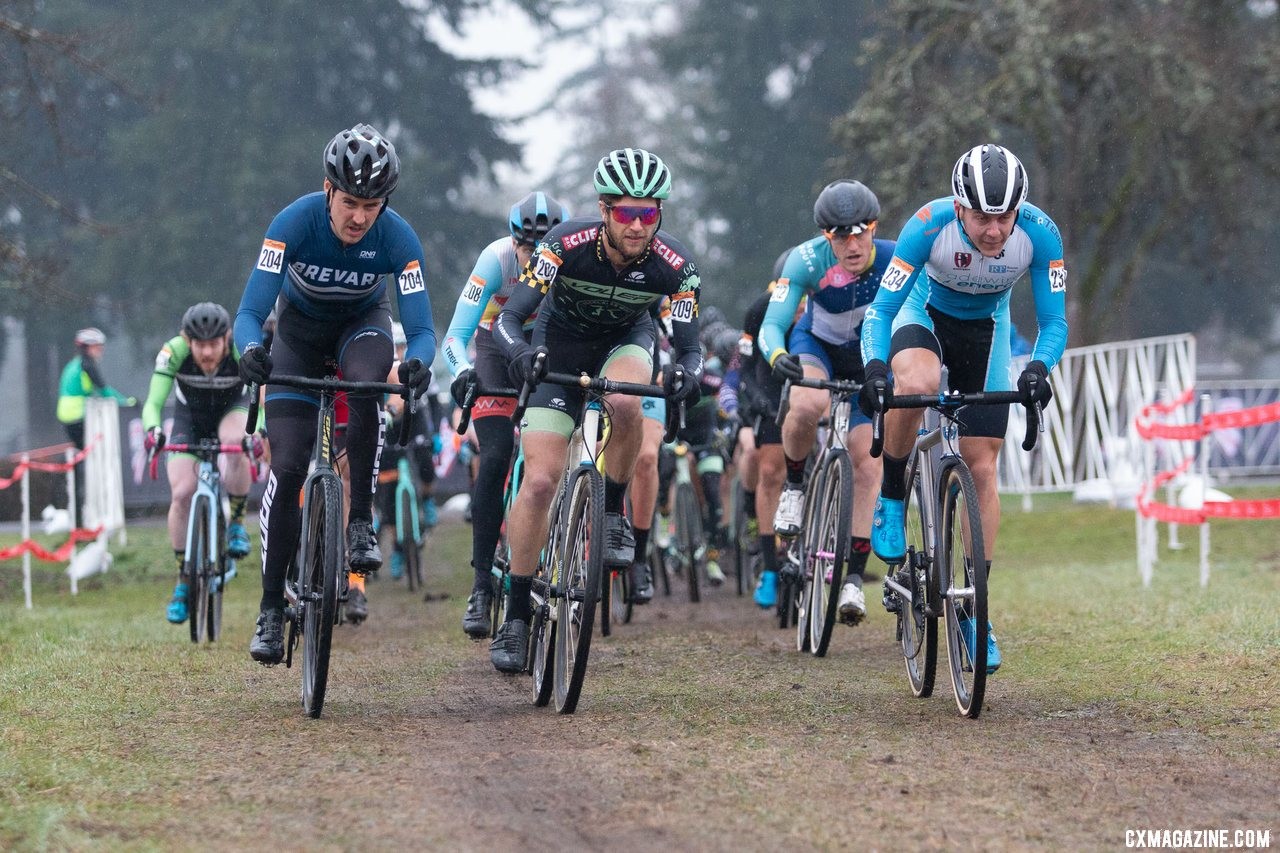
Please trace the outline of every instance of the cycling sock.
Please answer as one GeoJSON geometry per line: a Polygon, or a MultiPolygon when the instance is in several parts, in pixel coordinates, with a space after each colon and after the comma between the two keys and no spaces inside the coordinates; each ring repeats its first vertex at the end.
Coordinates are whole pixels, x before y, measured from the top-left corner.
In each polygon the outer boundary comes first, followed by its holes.
{"type": "Polygon", "coordinates": [[[881,488],[881,493],[884,498],[896,500],[905,500],[906,489],[905,478],[907,458],[894,458],[886,452],[883,455],[883,478],[881,488]]]}
{"type": "Polygon", "coordinates": [[[849,560],[849,575],[863,576],[871,548],[870,540],[866,538],[853,536],[850,541],[851,545],[849,560]]]}
{"type": "Polygon", "coordinates": [[[721,474],[717,472],[708,472],[700,475],[704,495],[705,511],[704,523],[707,531],[714,533],[721,525],[723,514],[720,498],[720,488],[721,474]]]}
{"type": "Polygon", "coordinates": [[[775,536],[772,534],[761,534],[759,538],[760,542],[763,568],[766,571],[773,572],[777,572],[777,557],[775,536]]]}
{"type": "Polygon", "coordinates": [[[174,553],[178,572],[180,577],[184,576],[185,551],[183,550],[174,549],[174,553]]]}
{"type": "Polygon", "coordinates": [[[231,523],[242,523],[245,513],[248,495],[228,495],[230,511],[230,517],[231,523]]]}
{"type": "Polygon", "coordinates": [[[648,542],[650,534],[650,529],[644,529],[637,527],[633,527],[633,533],[635,541],[635,555],[637,561],[644,561],[648,542]]]}
{"type": "Polygon", "coordinates": [[[522,620],[527,623],[530,621],[532,613],[532,605],[530,596],[532,584],[532,576],[524,577],[511,574],[509,578],[510,584],[506,616],[506,621],[522,620]]]}
{"type": "Polygon", "coordinates": [[[788,456],[784,455],[786,470],[786,480],[789,485],[797,486],[801,486],[803,482],[806,463],[806,459],[794,460],[788,456]]]}
{"type": "Polygon", "coordinates": [[[753,491],[748,491],[744,490],[743,495],[745,515],[749,519],[757,519],[755,500],[756,500],[756,493],[753,491]]]}
{"type": "Polygon", "coordinates": [[[605,479],[605,511],[622,514],[623,506],[627,485],[626,483],[618,483],[606,476],[605,479]]]}
{"type": "Polygon", "coordinates": [[[474,575],[473,582],[473,592],[487,590],[490,586],[492,575],[492,565],[478,565],[472,561],[474,575]]]}

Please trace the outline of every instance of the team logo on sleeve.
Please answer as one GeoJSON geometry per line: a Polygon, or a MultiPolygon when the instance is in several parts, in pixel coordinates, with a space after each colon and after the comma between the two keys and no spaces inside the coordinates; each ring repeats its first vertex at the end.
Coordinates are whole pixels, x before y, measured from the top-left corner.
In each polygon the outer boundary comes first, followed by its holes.
{"type": "Polygon", "coordinates": [[[473,305],[479,305],[486,283],[485,279],[473,273],[469,278],[467,283],[464,287],[461,300],[473,305]]]}
{"type": "Polygon", "coordinates": [[[172,352],[167,342],[162,348],[158,354],[155,363],[155,370],[160,371],[167,369],[171,360],[172,352]]]}
{"type": "Polygon", "coordinates": [[[696,303],[695,294],[691,292],[683,292],[672,297],[670,301],[670,312],[671,318],[674,322],[689,323],[696,315],[696,303]]]}
{"type": "Polygon", "coordinates": [[[1058,293],[1065,292],[1066,286],[1067,272],[1065,268],[1065,262],[1061,259],[1050,261],[1049,268],[1049,279],[1051,292],[1058,293]]]}
{"type": "Polygon", "coordinates": [[[914,272],[914,268],[898,257],[894,257],[882,276],[880,286],[891,292],[896,292],[904,286],[914,272]]]}
{"type": "Polygon", "coordinates": [[[789,290],[789,279],[785,278],[778,278],[774,284],[769,301],[780,303],[786,301],[789,290]]]}
{"type": "Polygon", "coordinates": [[[269,239],[264,239],[262,247],[256,268],[268,273],[279,274],[283,269],[283,259],[286,248],[285,243],[269,239]]]}
{"type": "Polygon", "coordinates": [[[401,295],[408,295],[412,293],[424,291],[425,287],[424,279],[419,262],[413,259],[398,276],[398,284],[401,295]]]}

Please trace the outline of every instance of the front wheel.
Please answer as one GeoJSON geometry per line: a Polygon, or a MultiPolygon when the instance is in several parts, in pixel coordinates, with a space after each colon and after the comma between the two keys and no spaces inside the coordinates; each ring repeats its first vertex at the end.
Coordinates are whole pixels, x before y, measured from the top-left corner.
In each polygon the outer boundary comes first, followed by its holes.
{"type": "Polygon", "coordinates": [[[676,486],[675,507],[677,526],[675,537],[681,563],[687,571],[688,596],[691,602],[696,603],[700,601],[699,552],[702,541],[702,523],[697,501],[692,484],[688,482],[681,482],[676,486]]]}
{"type": "Polygon", "coordinates": [[[931,570],[930,562],[933,558],[932,544],[926,538],[931,528],[927,520],[935,510],[914,460],[907,472],[906,504],[904,508],[906,523],[906,558],[896,574],[896,580],[912,594],[908,601],[895,593],[897,612],[897,634],[913,695],[925,699],[932,694],[935,680],[938,638],[937,633],[937,617],[929,615],[926,599],[931,570]]]}
{"type": "Polygon", "coordinates": [[[558,524],[563,532],[558,581],[559,591],[556,607],[556,632],[554,673],[556,708],[559,713],[568,714],[575,711],[584,679],[593,631],[595,610],[601,594],[604,556],[604,485],[602,476],[592,467],[578,467],[570,476],[566,485],[567,497],[558,524]]]}
{"type": "Polygon", "coordinates": [[[810,587],[806,602],[809,606],[809,645],[813,656],[822,657],[827,653],[838,611],[838,600],[849,552],[853,480],[852,463],[846,450],[838,448],[829,453],[823,463],[819,480],[820,488],[812,490],[807,503],[814,504],[814,510],[805,527],[801,547],[803,564],[810,587]]]}
{"type": "Polygon", "coordinates": [[[210,594],[210,576],[216,570],[209,559],[213,549],[209,521],[212,514],[208,497],[202,494],[193,501],[190,510],[194,515],[194,528],[191,534],[185,565],[185,572],[188,580],[187,591],[188,618],[190,638],[193,643],[199,643],[203,641],[208,630],[210,594]]]}
{"type": "Polygon", "coordinates": [[[988,615],[985,558],[978,496],[969,468],[957,458],[944,468],[940,481],[941,517],[938,552],[940,571],[939,578],[947,630],[947,644],[952,683],[958,709],[965,717],[976,718],[980,714],[984,697],[988,654],[988,615]]]}
{"type": "Polygon", "coordinates": [[[308,494],[304,511],[306,537],[300,568],[298,609],[301,615],[303,639],[302,699],[304,709],[309,716],[317,719],[321,714],[327,687],[332,634],[338,611],[338,590],[345,556],[342,527],[342,491],[337,475],[315,477],[308,494]]]}

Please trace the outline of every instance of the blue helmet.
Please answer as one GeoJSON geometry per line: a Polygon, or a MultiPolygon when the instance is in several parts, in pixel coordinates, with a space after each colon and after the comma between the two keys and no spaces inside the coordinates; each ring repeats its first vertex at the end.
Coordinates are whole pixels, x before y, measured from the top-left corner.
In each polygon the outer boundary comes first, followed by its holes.
{"type": "Polygon", "coordinates": [[[538,241],[553,227],[571,217],[569,208],[542,191],[536,191],[530,193],[512,206],[509,216],[509,228],[514,239],[521,243],[533,243],[538,241]]]}

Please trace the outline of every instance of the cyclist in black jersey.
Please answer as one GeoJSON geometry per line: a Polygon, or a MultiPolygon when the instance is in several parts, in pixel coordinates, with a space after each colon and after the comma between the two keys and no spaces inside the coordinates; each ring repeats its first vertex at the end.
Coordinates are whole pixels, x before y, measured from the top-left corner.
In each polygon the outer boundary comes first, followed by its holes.
{"type": "MultiPolygon", "coordinates": [[[[495,338],[509,360],[512,384],[536,383],[546,371],[600,375],[625,382],[648,383],[654,378],[655,310],[662,297],[670,297],[673,325],[673,360],[683,368],[683,381],[673,366],[662,371],[668,404],[697,402],[702,365],[698,336],[699,273],[687,250],[669,234],[659,230],[663,202],[670,194],[671,174],[662,160],[644,149],[615,149],[600,160],[594,175],[599,217],[570,219],[546,233],[497,320],[495,338]],[[530,343],[524,339],[523,323],[537,309],[538,317],[530,343]]],[[[528,643],[531,580],[547,530],[545,511],[554,498],[583,391],[544,385],[532,392],[521,434],[525,478],[508,522],[511,556],[511,583],[506,619],[491,646],[491,658],[498,671],[519,672],[524,666],[528,643]]],[[[609,567],[624,568],[632,565],[636,543],[621,510],[641,440],[641,398],[614,394],[606,399],[612,425],[605,469],[605,561],[609,567]]]]}
{"type": "MultiPolygon", "coordinates": [[[[169,443],[190,444],[205,440],[219,440],[224,444],[239,444],[244,437],[248,400],[245,386],[238,372],[238,355],[230,340],[230,316],[223,306],[208,301],[190,306],[183,316],[180,334],[167,342],[157,355],[149,392],[141,413],[147,449],[159,452],[169,443]],[[176,404],[170,436],[166,437],[162,425],[163,408],[176,383],[176,404]]],[[[167,609],[168,622],[180,624],[187,620],[187,580],[183,575],[189,507],[197,486],[197,459],[186,453],[169,453],[166,469],[171,495],[168,528],[180,578],[167,609]]],[[[235,559],[249,555],[250,543],[243,521],[250,482],[249,462],[244,455],[227,455],[220,460],[232,514],[227,527],[227,554],[235,559]]]]}

